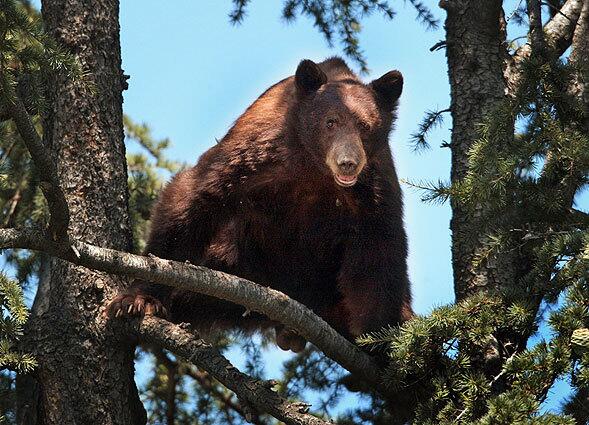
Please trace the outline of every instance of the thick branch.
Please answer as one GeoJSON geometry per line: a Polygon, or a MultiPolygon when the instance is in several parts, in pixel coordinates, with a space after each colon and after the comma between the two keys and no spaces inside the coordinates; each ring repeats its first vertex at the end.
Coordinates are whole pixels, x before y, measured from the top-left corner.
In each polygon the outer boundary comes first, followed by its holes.
{"type": "Polygon", "coordinates": [[[19,133],[27,148],[35,165],[36,170],[41,180],[40,187],[47,201],[51,216],[50,221],[50,229],[53,239],[62,241],[68,239],[66,234],[69,222],[69,212],[65,196],[61,189],[55,165],[53,162],[50,154],[43,144],[41,139],[28,113],[24,104],[18,95],[14,93],[7,93],[4,97],[8,100],[0,112],[7,111],[10,116],[14,121],[19,133]]]}
{"type": "Polygon", "coordinates": [[[219,298],[244,306],[249,310],[261,313],[298,331],[302,336],[315,345],[329,357],[360,378],[373,384],[384,393],[385,391],[380,384],[380,372],[372,358],[339,334],[323,320],[306,307],[283,293],[235,276],[194,265],[156,258],[136,255],[96,246],[73,240],[68,244],[51,241],[38,232],[30,230],[1,229],[0,234],[0,248],[22,248],[43,251],[82,266],[101,271],[130,277],[200,293],[219,298]]]}
{"type": "MultiPolygon", "coordinates": [[[[557,14],[548,22],[544,26],[543,30],[546,47],[554,51],[558,56],[562,55],[571,43],[577,21],[579,17],[583,4],[583,0],[568,0],[557,14]]],[[[513,60],[516,65],[520,63],[531,54],[532,48],[531,43],[526,43],[516,50],[513,56],[513,60]]]]}
{"type": "Polygon", "coordinates": [[[138,325],[136,331],[140,339],[148,343],[153,343],[169,350],[207,372],[228,388],[234,391],[240,401],[253,407],[258,411],[267,413],[287,424],[298,425],[325,425],[329,423],[305,412],[309,409],[306,404],[290,403],[271,389],[273,383],[257,380],[241,372],[236,368],[212,346],[182,327],[152,316],[146,316],[138,325]]]}

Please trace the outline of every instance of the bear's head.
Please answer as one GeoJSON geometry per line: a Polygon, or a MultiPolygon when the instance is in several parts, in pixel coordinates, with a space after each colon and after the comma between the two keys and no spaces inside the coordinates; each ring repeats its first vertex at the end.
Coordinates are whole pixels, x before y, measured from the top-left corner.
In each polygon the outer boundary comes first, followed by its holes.
{"type": "Polygon", "coordinates": [[[378,152],[387,142],[399,96],[402,91],[403,79],[400,71],[390,71],[367,85],[360,82],[341,59],[331,59],[319,65],[307,59],[300,62],[295,75],[295,83],[298,100],[295,119],[299,139],[322,172],[333,177],[338,185],[345,187],[353,186],[372,156],[378,152]]]}

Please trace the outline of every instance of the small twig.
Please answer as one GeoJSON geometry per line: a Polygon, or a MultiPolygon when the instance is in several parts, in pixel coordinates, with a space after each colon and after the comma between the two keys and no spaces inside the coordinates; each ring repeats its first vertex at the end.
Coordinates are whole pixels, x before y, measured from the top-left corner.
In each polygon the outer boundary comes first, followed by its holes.
{"type": "Polygon", "coordinates": [[[523,0],[519,0],[518,3],[513,10],[513,12],[506,18],[506,22],[508,22],[515,16],[518,11],[523,0]]]}
{"type": "Polygon", "coordinates": [[[291,403],[272,390],[267,382],[255,379],[241,372],[214,348],[185,329],[161,319],[150,316],[146,316],[139,324],[135,321],[135,331],[140,339],[148,343],[152,343],[167,349],[207,372],[225,386],[235,392],[238,398],[258,411],[267,413],[288,425],[328,425],[328,422],[307,413],[296,403],[291,403]]]}
{"type": "Polygon", "coordinates": [[[16,210],[16,208],[18,204],[21,199],[21,189],[22,188],[18,187],[9,202],[9,206],[4,222],[4,227],[8,226],[9,225],[16,210]]]}
{"type": "Polygon", "coordinates": [[[460,414],[456,417],[455,422],[459,422],[459,421],[462,417],[463,415],[467,413],[468,409],[469,408],[464,408],[466,409],[462,410],[460,414]]]}
{"type": "Polygon", "coordinates": [[[445,40],[441,40],[433,45],[429,50],[431,52],[439,50],[445,48],[447,44],[447,41],[445,40]]]}
{"type": "Polygon", "coordinates": [[[14,137],[13,140],[10,145],[6,148],[0,157],[0,163],[7,159],[15,145],[16,145],[16,141],[14,137]]]}

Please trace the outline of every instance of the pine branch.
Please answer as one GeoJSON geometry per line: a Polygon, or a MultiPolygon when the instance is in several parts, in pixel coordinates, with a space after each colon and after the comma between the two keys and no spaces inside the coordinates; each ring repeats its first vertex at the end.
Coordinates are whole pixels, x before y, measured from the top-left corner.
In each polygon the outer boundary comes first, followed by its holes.
{"type": "Polygon", "coordinates": [[[415,9],[417,13],[417,18],[422,24],[426,25],[427,29],[432,30],[436,30],[439,26],[439,20],[435,18],[429,7],[420,1],[416,0],[409,0],[412,5],[415,9]]]}
{"type": "Polygon", "coordinates": [[[56,168],[48,151],[43,144],[41,138],[37,132],[22,100],[9,85],[3,84],[0,91],[5,102],[5,106],[14,122],[28,150],[35,165],[40,181],[39,185],[47,201],[51,216],[49,227],[52,238],[56,241],[62,241],[67,240],[67,230],[69,222],[69,211],[65,197],[61,189],[56,168]]]}
{"type": "Polygon", "coordinates": [[[411,135],[410,143],[412,144],[414,152],[430,148],[426,138],[429,132],[442,124],[443,120],[443,114],[451,111],[449,107],[442,110],[433,110],[427,111],[425,116],[419,126],[417,131],[411,135]]]}
{"type": "Polygon", "coordinates": [[[329,423],[307,413],[308,405],[300,403],[290,403],[270,388],[274,385],[274,381],[261,381],[253,378],[241,372],[236,368],[212,346],[182,327],[152,316],[147,316],[139,323],[135,320],[137,336],[144,342],[155,344],[169,350],[204,370],[228,388],[234,391],[240,401],[253,407],[258,411],[267,413],[289,425],[326,425],[329,423]]]}
{"type": "Polygon", "coordinates": [[[373,359],[339,334],[322,319],[305,306],[280,292],[232,275],[198,266],[152,257],[141,256],[96,246],[73,240],[66,242],[54,241],[46,237],[40,232],[33,230],[0,229],[0,248],[21,248],[42,251],[78,265],[105,272],[139,279],[220,298],[243,306],[252,311],[256,311],[297,331],[307,340],[315,345],[329,357],[360,378],[371,383],[384,394],[386,391],[380,383],[380,372],[373,359]]]}

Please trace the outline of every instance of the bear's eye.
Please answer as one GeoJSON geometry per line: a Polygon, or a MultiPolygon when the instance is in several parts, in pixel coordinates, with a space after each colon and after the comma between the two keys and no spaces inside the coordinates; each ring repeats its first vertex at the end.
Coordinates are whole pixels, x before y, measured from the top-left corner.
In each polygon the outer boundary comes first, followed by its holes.
{"type": "Polygon", "coordinates": [[[365,121],[360,120],[358,123],[359,127],[364,131],[369,131],[371,127],[370,128],[370,124],[369,124],[365,121]]]}
{"type": "Polygon", "coordinates": [[[335,127],[337,120],[335,119],[328,119],[326,123],[326,127],[329,129],[331,129],[335,127]]]}

